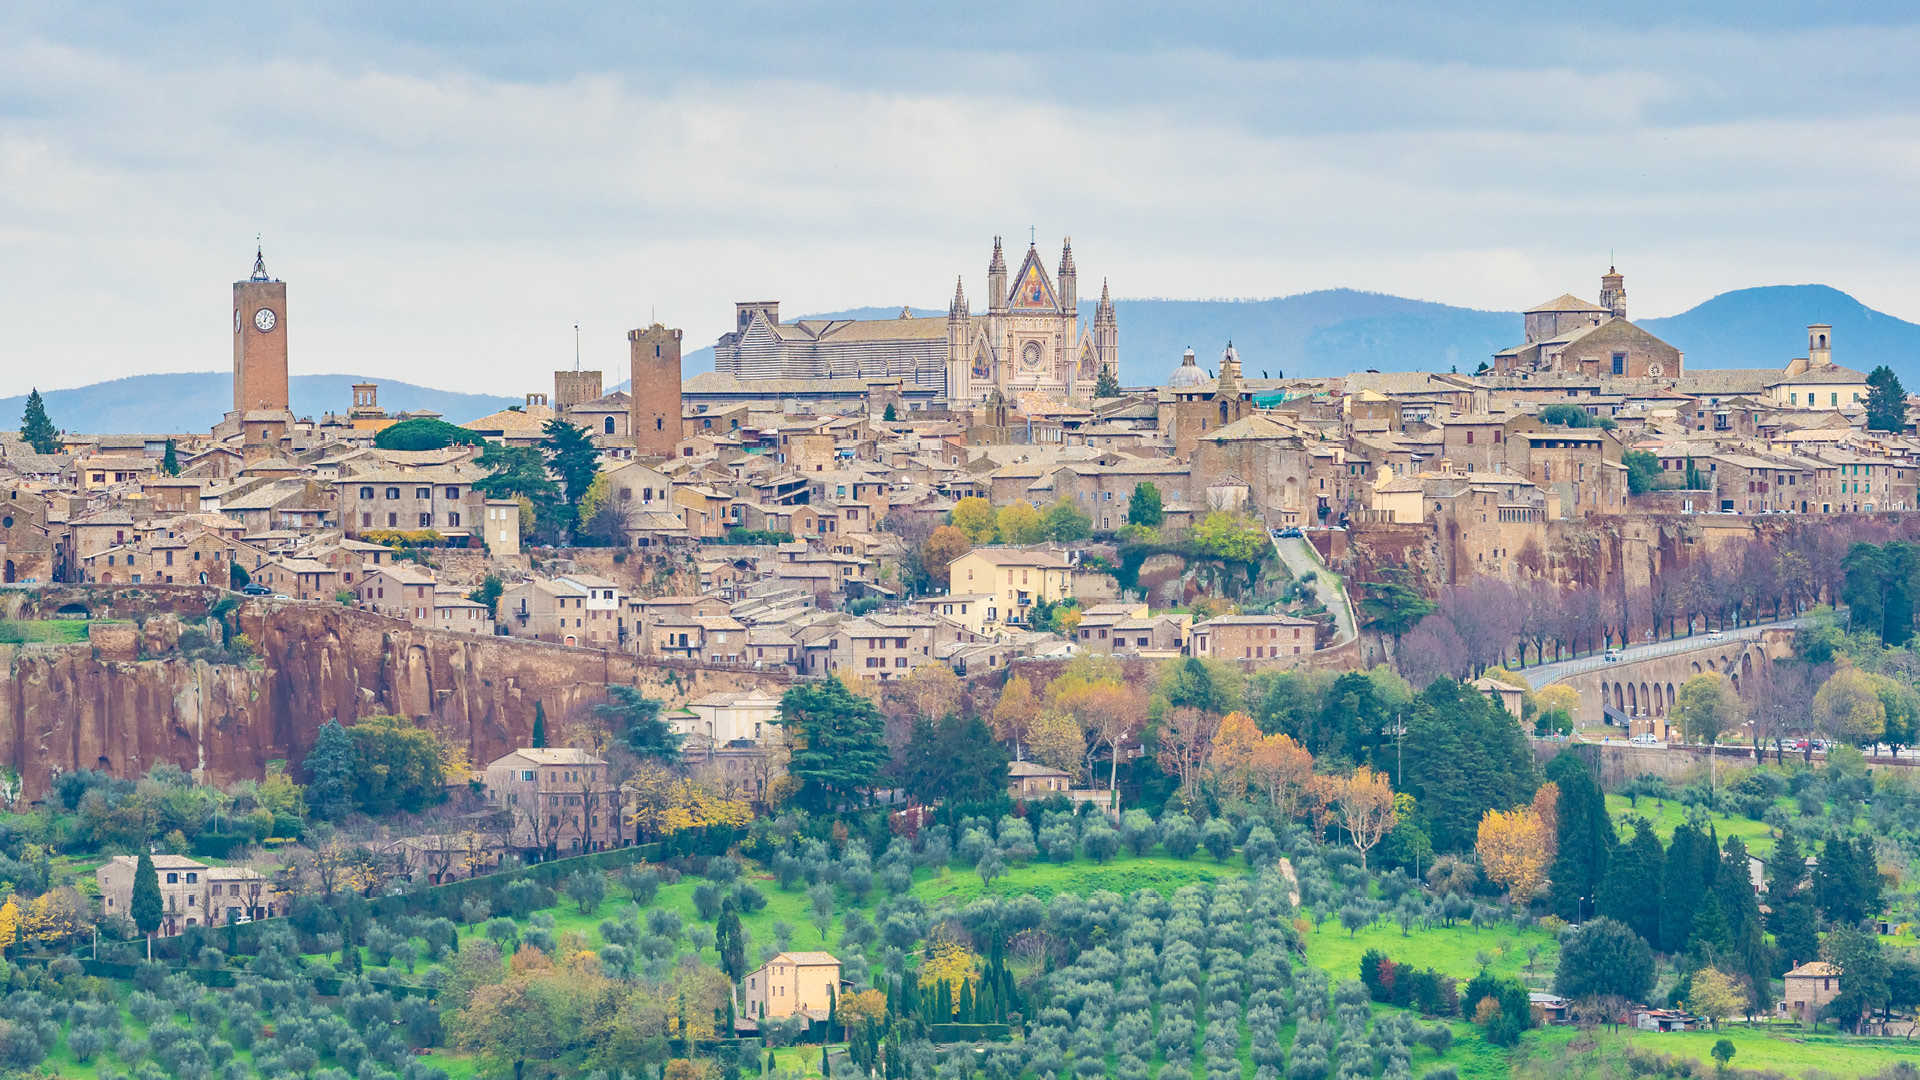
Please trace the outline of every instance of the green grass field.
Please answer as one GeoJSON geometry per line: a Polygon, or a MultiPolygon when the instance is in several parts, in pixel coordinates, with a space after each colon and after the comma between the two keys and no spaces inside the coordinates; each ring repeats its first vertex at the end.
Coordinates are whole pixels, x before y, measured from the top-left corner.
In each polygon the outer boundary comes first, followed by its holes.
{"type": "Polygon", "coordinates": [[[89,621],[81,619],[49,619],[51,620],[0,621],[0,643],[26,643],[71,644],[89,640],[89,621]]]}
{"type": "Polygon", "coordinates": [[[1350,936],[1336,921],[1330,920],[1305,934],[1308,960],[1337,980],[1358,978],[1360,959],[1368,949],[1377,949],[1396,961],[1436,970],[1465,982],[1481,969],[1476,955],[1483,951],[1493,958],[1489,968],[1497,975],[1519,979],[1533,986],[1542,986],[1553,970],[1558,945],[1549,934],[1537,929],[1521,931],[1508,924],[1478,929],[1466,923],[1423,930],[1416,923],[1409,936],[1403,936],[1399,925],[1383,920],[1350,936]],[[1526,972],[1528,947],[1539,947],[1531,979],[1526,972]]]}
{"type": "MultiPolygon", "coordinates": [[[[1617,1034],[1598,1031],[1586,1036],[1598,1043],[1597,1052],[1629,1045],[1640,1051],[1694,1059],[1712,1068],[1711,1048],[1722,1037],[1732,1042],[1737,1051],[1730,1065],[1751,1070],[1772,1069],[1794,1076],[1813,1068],[1845,1077],[1870,1074],[1902,1060],[1920,1067],[1920,1043],[1891,1038],[1858,1038],[1828,1033],[1810,1034],[1796,1027],[1728,1023],[1719,1032],[1705,1031],[1660,1034],[1622,1028],[1617,1034]]],[[[1566,1045],[1584,1034],[1570,1027],[1556,1027],[1528,1034],[1524,1052],[1533,1055],[1566,1055],[1566,1045]]]]}
{"type": "MultiPolygon", "coordinates": [[[[1674,799],[1658,800],[1642,796],[1636,809],[1625,797],[1610,794],[1606,796],[1607,808],[1615,821],[1622,822],[1634,815],[1647,819],[1663,842],[1669,841],[1675,828],[1686,820],[1690,809],[1674,799]]],[[[1772,851],[1773,841],[1770,827],[1764,823],[1741,816],[1731,816],[1715,812],[1707,815],[1722,843],[1731,836],[1740,836],[1751,853],[1764,856],[1772,851]]],[[[1623,826],[1623,835],[1631,836],[1631,832],[1623,826]]]]}

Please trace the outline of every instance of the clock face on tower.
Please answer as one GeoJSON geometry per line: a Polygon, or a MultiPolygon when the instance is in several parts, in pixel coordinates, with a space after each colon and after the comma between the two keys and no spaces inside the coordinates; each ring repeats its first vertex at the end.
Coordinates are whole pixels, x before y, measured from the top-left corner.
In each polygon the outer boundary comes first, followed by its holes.
{"type": "Polygon", "coordinates": [[[253,321],[258,331],[263,333],[271,331],[276,323],[276,316],[272,309],[263,307],[254,314],[253,321]]]}
{"type": "Polygon", "coordinates": [[[236,308],[234,311],[234,331],[237,335],[240,332],[242,324],[242,317],[240,311],[236,308]]]}

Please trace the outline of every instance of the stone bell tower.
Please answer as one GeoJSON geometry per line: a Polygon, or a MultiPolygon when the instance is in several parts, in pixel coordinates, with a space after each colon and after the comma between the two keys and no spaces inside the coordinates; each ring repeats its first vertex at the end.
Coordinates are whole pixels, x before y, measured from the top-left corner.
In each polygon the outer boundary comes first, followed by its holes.
{"type": "Polygon", "coordinates": [[[264,410],[285,411],[289,410],[288,352],[286,320],[286,284],[268,276],[259,248],[250,278],[233,284],[234,381],[233,410],[240,413],[264,410]]]}

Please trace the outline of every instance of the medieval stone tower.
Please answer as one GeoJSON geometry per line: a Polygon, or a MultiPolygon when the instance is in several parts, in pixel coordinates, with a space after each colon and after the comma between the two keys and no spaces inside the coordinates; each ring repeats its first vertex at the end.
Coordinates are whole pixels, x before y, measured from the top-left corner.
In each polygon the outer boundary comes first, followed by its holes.
{"type": "Polygon", "coordinates": [[[602,396],[602,375],[601,371],[559,370],[554,372],[555,388],[552,401],[554,409],[563,411],[572,406],[590,402],[602,396]]]}
{"type": "Polygon", "coordinates": [[[682,387],[681,358],[682,330],[668,328],[657,322],[647,328],[630,330],[630,429],[635,441],[635,455],[639,457],[672,457],[681,438],[682,387]]]}
{"type": "Polygon", "coordinates": [[[262,410],[287,411],[289,407],[288,360],[285,283],[270,278],[264,267],[263,254],[258,249],[251,277],[233,284],[234,366],[233,410],[242,413],[262,410]]]}
{"type": "Polygon", "coordinates": [[[1626,319],[1626,292],[1624,288],[1624,278],[1614,267],[1610,267],[1608,272],[1602,277],[1598,305],[1615,317],[1626,319]]]}

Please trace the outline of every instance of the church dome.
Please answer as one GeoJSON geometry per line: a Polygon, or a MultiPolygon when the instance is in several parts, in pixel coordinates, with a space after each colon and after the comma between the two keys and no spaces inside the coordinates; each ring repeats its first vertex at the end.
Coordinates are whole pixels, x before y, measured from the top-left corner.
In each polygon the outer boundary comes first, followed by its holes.
{"type": "Polygon", "coordinates": [[[1181,365],[1177,367],[1167,380],[1167,386],[1171,388],[1180,388],[1196,386],[1209,381],[1207,373],[1197,366],[1194,350],[1190,347],[1184,351],[1181,365]]]}

